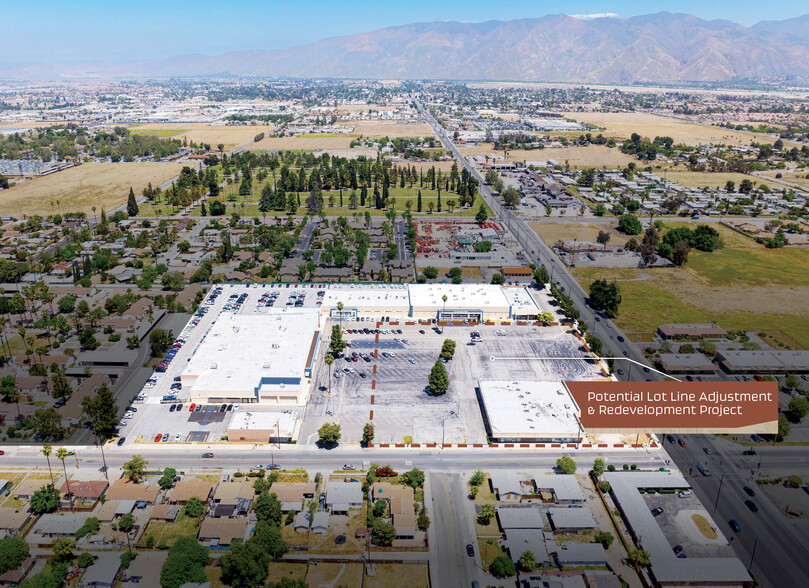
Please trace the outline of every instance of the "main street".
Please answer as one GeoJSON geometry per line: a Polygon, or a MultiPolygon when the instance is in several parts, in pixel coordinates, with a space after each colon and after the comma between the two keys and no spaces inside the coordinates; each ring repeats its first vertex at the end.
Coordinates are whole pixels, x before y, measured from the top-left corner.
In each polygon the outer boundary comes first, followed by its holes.
{"type": "MultiPolygon", "coordinates": [[[[693,485],[696,494],[710,512],[717,505],[715,516],[742,561],[749,566],[752,560],[751,572],[761,586],[803,585],[809,576],[809,550],[805,546],[804,537],[797,534],[793,522],[785,519],[783,513],[778,512],[768,498],[758,493],[755,499],[760,511],[754,514],[743,504],[747,496],[741,488],[745,485],[755,486],[752,481],[753,468],[763,461],[770,470],[779,469],[783,474],[805,459],[805,447],[785,447],[757,448],[761,453],[760,459],[742,457],[743,447],[728,441],[709,442],[706,436],[687,436],[686,448],[670,445],[671,457],[693,485]],[[720,454],[710,460],[711,477],[702,477],[695,468],[697,462],[707,462],[703,445],[720,454]],[[743,529],[735,535],[726,522],[734,517],[743,529]],[[723,491],[719,486],[724,473],[723,491]]],[[[478,180],[480,192],[495,214],[510,229],[528,257],[538,265],[547,267],[553,281],[572,299],[591,332],[602,340],[604,356],[624,357],[649,366],[640,348],[629,340],[607,317],[593,310],[587,303],[588,295],[562,262],[526,223],[507,208],[485,183],[483,177],[464,157],[442,127],[418,102],[417,107],[459,165],[468,170],[478,180]]],[[[661,380],[665,377],[628,361],[616,361],[616,369],[623,368],[626,374],[618,377],[626,380],[639,379],[661,380]]]]}
{"type": "MultiPolygon", "coordinates": [[[[588,295],[562,262],[528,225],[503,204],[500,198],[493,193],[478,170],[474,168],[460,152],[450,137],[443,128],[421,104],[417,102],[416,106],[440,139],[445,148],[453,154],[459,166],[467,170],[479,183],[479,191],[496,216],[508,227],[522,248],[526,257],[537,265],[546,267],[552,279],[574,302],[580,313],[580,319],[588,324],[588,330],[602,341],[604,357],[626,357],[644,365],[649,365],[639,347],[630,341],[626,337],[614,323],[588,305],[588,295]],[[624,342],[619,342],[617,337],[622,337],[624,342]]],[[[641,373],[639,366],[635,365],[633,370],[631,362],[616,360],[616,369],[620,367],[625,371],[625,380],[630,380],[634,370],[636,379],[664,379],[653,372],[641,373]]]]}
{"type": "MultiPolygon", "coordinates": [[[[426,471],[447,472],[461,472],[478,469],[495,468],[552,468],[562,453],[570,455],[578,462],[580,471],[588,471],[597,456],[619,467],[625,463],[634,463],[645,470],[662,467],[668,457],[664,451],[652,448],[578,449],[539,449],[469,448],[426,449],[362,448],[357,443],[326,449],[303,445],[261,446],[245,444],[168,444],[145,443],[119,447],[108,443],[103,450],[108,468],[119,468],[135,454],[142,455],[149,463],[150,469],[161,469],[169,466],[178,469],[248,469],[257,465],[275,463],[284,468],[311,467],[340,469],[345,464],[353,464],[359,467],[370,461],[389,464],[395,468],[417,467],[426,471]],[[202,453],[214,452],[214,460],[201,459],[202,453]]],[[[45,468],[46,463],[39,446],[7,446],[1,459],[4,467],[45,468]]],[[[73,447],[80,468],[97,469],[102,466],[101,450],[95,446],[73,447]]]]}

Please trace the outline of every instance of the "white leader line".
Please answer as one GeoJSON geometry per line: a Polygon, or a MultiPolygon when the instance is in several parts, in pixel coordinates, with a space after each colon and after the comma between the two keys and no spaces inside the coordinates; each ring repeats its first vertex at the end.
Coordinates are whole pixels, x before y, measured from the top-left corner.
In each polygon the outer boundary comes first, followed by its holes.
{"type": "MultiPolygon", "coordinates": [[[[524,357],[499,357],[492,355],[489,358],[490,361],[503,360],[519,360],[526,361],[536,360],[540,361],[553,360],[587,360],[593,358],[583,357],[540,357],[536,356],[524,357]]],[[[601,359],[622,360],[630,362],[678,382],[682,382],[682,380],[676,378],[647,365],[627,357],[602,357],[601,359]]]]}

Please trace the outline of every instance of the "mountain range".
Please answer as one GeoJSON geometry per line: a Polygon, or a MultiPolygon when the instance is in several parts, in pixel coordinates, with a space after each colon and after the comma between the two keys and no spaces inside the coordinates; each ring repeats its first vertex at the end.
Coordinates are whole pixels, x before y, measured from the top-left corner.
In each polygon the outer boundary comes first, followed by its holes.
{"type": "Polygon", "coordinates": [[[631,83],[656,82],[712,82],[738,79],[809,75],[809,15],[780,21],[763,21],[749,28],[727,20],[704,20],[691,15],[664,12],[627,18],[610,17],[583,19],[561,14],[515,20],[474,23],[448,22],[420,23],[380,29],[366,33],[324,39],[313,43],[281,50],[237,51],[216,56],[180,55],[158,60],[130,62],[0,64],[0,77],[42,79],[87,77],[240,76],[318,78],[366,78],[631,83]]]}

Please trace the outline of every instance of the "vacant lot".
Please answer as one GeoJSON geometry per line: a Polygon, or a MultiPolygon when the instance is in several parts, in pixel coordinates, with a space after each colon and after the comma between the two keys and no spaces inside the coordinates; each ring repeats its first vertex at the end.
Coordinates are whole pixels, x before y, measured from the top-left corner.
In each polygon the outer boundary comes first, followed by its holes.
{"type": "Polygon", "coordinates": [[[684,187],[693,188],[701,188],[705,187],[714,188],[724,188],[728,181],[733,181],[737,189],[742,181],[746,179],[753,181],[760,181],[756,178],[746,174],[727,172],[729,173],[718,173],[694,172],[683,169],[669,169],[664,171],[656,171],[655,173],[661,177],[676,182],[684,187]]]}
{"type": "Polygon", "coordinates": [[[626,269],[575,268],[571,271],[586,288],[592,280],[600,278],[619,281],[623,299],[616,322],[630,332],[653,332],[661,322],[698,323],[716,321],[726,329],[739,329],[768,333],[768,339],[779,341],[786,347],[809,348],[809,309],[805,302],[809,293],[809,251],[795,248],[767,249],[721,228],[726,247],[714,253],[692,251],[684,268],[626,269]]]}
{"type": "Polygon", "coordinates": [[[305,151],[338,149],[348,149],[353,138],[351,135],[335,136],[324,136],[294,137],[268,137],[250,146],[249,150],[280,150],[293,151],[298,150],[305,151]]]}
{"type": "Polygon", "coordinates": [[[320,586],[324,585],[336,587],[352,587],[361,586],[363,579],[363,563],[325,563],[321,561],[309,566],[306,581],[309,586],[320,586]]]}
{"type": "Polygon", "coordinates": [[[809,189],[809,173],[808,175],[805,170],[801,173],[797,173],[770,171],[761,173],[759,178],[750,178],[755,181],[768,183],[772,187],[783,187],[778,180],[792,184],[796,184],[805,189],[809,189]],[[781,173],[782,177],[777,179],[775,177],[776,173],[781,173]]]}
{"type": "Polygon", "coordinates": [[[752,141],[773,143],[775,139],[719,128],[684,122],[674,119],[656,115],[640,113],[589,113],[569,112],[563,114],[567,117],[582,122],[592,124],[605,129],[609,135],[622,138],[629,138],[633,132],[652,139],[656,136],[668,136],[673,138],[675,143],[683,143],[689,145],[694,145],[704,143],[719,143],[737,145],[749,145],[752,141]]]}
{"type": "Polygon", "coordinates": [[[225,126],[221,125],[213,126],[207,123],[152,123],[130,127],[133,133],[147,133],[152,134],[157,133],[162,137],[174,137],[180,139],[185,139],[189,142],[204,143],[210,144],[212,148],[216,149],[218,144],[223,144],[225,150],[231,150],[251,142],[255,136],[262,132],[267,133],[271,132],[274,127],[265,125],[247,126],[225,126]]]}
{"type": "Polygon", "coordinates": [[[428,568],[426,564],[405,564],[383,563],[375,563],[376,575],[373,577],[367,577],[364,584],[369,588],[421,588],[430,585],[429,578],[428,568]]]}
{"type": "Polygon", "coordinates": [[[92,206],[96,207],[99,215],[102,207],[108,212],[126,202],[130,186],[138,194],[150,182],[156,186],[178,175],[183,165],[178,163],[168,162],[164,163],[137,163],[85,164],[53,174],[28,181],[0,193],[0,214],[16,216],[40,214],[44,215],[53,214],[57,209],[51,206],[51,202],[59,201],[58,209],[62,211],[82,211],[92,215],[92,206]]]}
{"type": "Polygon", "coordinates": [[[612,148],[601,145],[591,145],[584,147],[571,147],[553,148],[538,150],[515,150],[509,151],[509,159],[515,161],[533,162],[538,161],[544,162],[550,159],[562,164],[566,162],[573,168],[584,168],[588,167],[603,168],[609,168],[624,167],[631,162],[637,163],[637,159],[621,152],[618,148],[612,148]]]}
{"type": "Polygon", "coordinates": [[[429,124],[423,123],[413,124],[415,123],[401,124],[387,120],[365,120],[361,121],[343,121],[336,123],[341,126],[354,126],[353,134],[368,137],[387,137],[391,138],[404,137],[433,137],[435,136],[429,124]]]}
{"type": "Polygon", "coordinates": [[[532,228],[546,244],[551,245],[560,240],[596,241],[599,231],[604,230],[610,234],[609,245],[623,245],[627,240],[626,235],[617,231],[615,227],[605,224],[583,223],[534,222],[530,224],[532,228]]]}

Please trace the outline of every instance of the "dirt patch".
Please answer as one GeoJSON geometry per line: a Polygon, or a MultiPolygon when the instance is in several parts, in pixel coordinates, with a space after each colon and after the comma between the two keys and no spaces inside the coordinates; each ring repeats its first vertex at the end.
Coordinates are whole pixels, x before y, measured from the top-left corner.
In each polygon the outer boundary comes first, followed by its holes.
{"type": "Polygon", "coordinates": [[[361,135],[365,137],[387,137],[391,138],[404,137],[434,137],[435,135],[430,125],[425,123],[409,124],[400,124],[385,120],[376,121],[370,120],[368,121],[342,121],[337,123],[338,126],[352,126],[354,129],[352,134],[357,136],[361,135]]]}
{"type": "Polygon", "coordinates": [[[670,168],[669,170],[655,172],[660,176],[677,183],[684,187],[693,188],[701,188],[705,187],[714,188],[724,188],[728,181],[733,181],[737,188],[744,179],[753,179],[749,175],[737,173],[720,173],[694,172],[683,169],[670,168]]]}
{"type": "Polygon", "coordinates": [[[699,530],[707,539],[714,540],[717,538],[717,532],[705,517],[698,514],[694,514],[690,517],[699,530]]]}
{"type": "Polygon", "coordinates": [[[275,128],[271,125],[237,126],[211,125],[207,123],[150,123],[152,124],[137,125],[129,128],[133,132],[143,132],[154,131],[161,132],[160,136],[168,136],[191,142],[211,144],[212,149],[217,149],[217,144],[223,144],[226,151],[246,144],[252,141],[255,136],[261,133],[270,133],[275,128]]]}
{"type": "Polygon", "coordinates": [[[50,215],[60,210],[64,212],[85,212],[92,215],[92,207],[96,205],[96,213],[100,214],[102,207],[108,212],[126,202],[130,186],[138,194],[150,181],[154,187],[179,174],[184,164],[170,162],[160,163],[112,163],[104,164],[88,163],[46,176],[24,182],[0,193],[0,214],[20,217],[24,214],[30,216],[35,214],[50,215]],[[55,202],[59,201],[57,209],[55,202]]]}
{"type": "Polygon", "coordinates": [[[345,149],[349,148],[353,138],[350,134],[344,136],[323,136],[301,137],[268,137],[254,144],[250,145],[249,150],[297,150],[310,151],[314,150],[345,149]]]}
{"type": "Polygon", "coordinates": [[[752,141],[773,143],[775,139],[767,137],[738,132],[723,128],[706,126],[657,115],[641,113],[591,113],[569,112],[563,115],[578,121],[595,125],[606,129],[607,134],[622,138],[629,138],[633,132],[652,139],[656,136],[669,136],[677,143],[692,145],[707,143],[718,143],[734,145],[749,145],[752,141]]]}
{"type": "Polygon", "coordinates": [[[570,241],[575,240],[596,242],[600,230],[607,231],[610,235],[609,245],[623,245],[628,241],[627,236],[617,231],[615,227],[605,224],[564,222],[531,222],[530,226],[546,244],[551,245],[559,240],[570,241]]]}
{"type": "Polygon", "coordinates": [[[611,168],[624,167],[631,162],[637,163],[637,159],[621,152],[618,148],[611,148],[601,145],[591,145],[584,147],[571,147],[551,148],[539,150],[515,150],[509,151],[509,159],[513,161],[523,161],[528,163],[539,161],[543,162],[551,159],[562,164],[566,162],[573,168],[593,167],[598,168],[611,168]]]}

